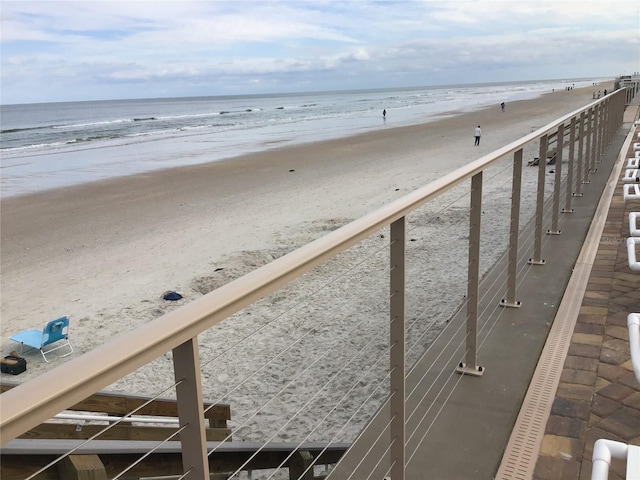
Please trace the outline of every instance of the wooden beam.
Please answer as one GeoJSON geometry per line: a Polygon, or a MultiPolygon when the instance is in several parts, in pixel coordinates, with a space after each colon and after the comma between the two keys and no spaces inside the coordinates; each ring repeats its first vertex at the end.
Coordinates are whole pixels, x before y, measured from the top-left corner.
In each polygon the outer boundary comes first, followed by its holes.
{"type": "MultiPolygon", "coordinates": [[[[107,425],[87,424],[81,426],[75,423],[44,423],[27,432],[18,438],[25,439],[89,439],[104,429],[107,425]]],[[[97,438],[101,440],[153,440],[162,441],[167,439],[178,429],[173,427],[145,425],[120,424],[112,427],[97,438]]],[[[207,441],[224,441],[231,436],[232,431],[227,428],[206,428],[205,433],[207,441]]]]}
{"type": "MultiPolygon", "coordinates": [[[[265,445],[259,442],[213,442],[208,444],[210,473],[233,472],[258,452],[244,468],[249,470],[272,469],[283,463],[288,468],[291,464],[291,452],[306,451],[316,459],[315,465],[328,465],[337,463],[350,444],[327,444],[311,442],[301,445],[291,443],[269,444],[265,445]]],[[[4,445],[0,457],[0,477],[4,480],[16,480],[23,479],[79,444],[80,440],[14,440],[4,445]]],[[[157,442],[115,441],[94,441],[80,448],[82,454],[98,455],[109,478],[115,476],[157,445],[157,442]]],[[[128,472],[134,477],[173,475],[182,474],[182,460],[179,442],[167,442],[128,472]]],[[[37,477],[38,480],[57,480],[61,478],[55,466],[37,477]]]]}
{"type": "MultiPolygon", "coordinates": [[[[72,406],[67,410],[105,413],[118,416],[125,415],[149,401],[150,397],[104,392],[99,392],[72,406]]],[[[163,398],[154,400],[137,411],[135,415],[142,415],[178,417],[176,400],[163,398]]],[[[210,402],[202,402],[205,410],[204,417],[209,420],[210,427],[219,428],[226,427],[226,421],[231,419],[230,405],[224,404],[214,404],[210,402]]],[[[0,386],[0,393],[6,392],[19,384],[4,382],[0,386]]]]}
{"type": "Polygon", "coordinates": [[[58,468],[61,478],[68,480],[107,480],[107,476],[105,468],[100,459],[97,455],[70,455],[61,461],[58,468]]]}

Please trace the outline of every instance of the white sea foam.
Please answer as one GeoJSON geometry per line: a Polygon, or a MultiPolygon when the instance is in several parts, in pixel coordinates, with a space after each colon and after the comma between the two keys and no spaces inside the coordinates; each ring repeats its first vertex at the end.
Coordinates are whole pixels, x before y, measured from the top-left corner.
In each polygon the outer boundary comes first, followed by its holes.
{"type": "Polygon", "coordinates": [[[1,193],[4,197],[91,181],[111,176],[129,175],[154,169],[214,161],[264,149],[347,136],[377,129],[427,122],[450,111],[467,111],[499,103],[531,98],[572,84],[578,87],[593,84],[592,80],[576,81],[547,81],[504,84],[455,86],[248,96],[106,101],[2,106],[2,159],[30,165],[28,170],[13,169],[12,179],[1,178],[1,193]],[[172,151],[173,161],[158,162],[156,158],[172,151]],[[96,175],[96,163],[100,163],[100,176],[96,175]],[[140,141],[145,143],[145,149],[137,148],[140,141]],[[91,159],[87,159],[87,149],[92,150],[91,159]],[[383,108],[387,113],[386,118],[381,117],[383,108]],[[202,147],[214,144],[216,149],[202,147]]]}

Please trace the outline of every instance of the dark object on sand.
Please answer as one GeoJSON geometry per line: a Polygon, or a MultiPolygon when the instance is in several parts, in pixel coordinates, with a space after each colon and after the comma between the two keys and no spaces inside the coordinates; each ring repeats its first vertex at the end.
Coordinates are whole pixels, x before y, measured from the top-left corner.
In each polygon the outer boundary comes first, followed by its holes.
{"type": "Polygon", "coordinates": [[[165,300],[171,301],[175,301],[179,300],[183,298],[180,294],[174,291],[166,291],[161,297],[165,300]]]}
{"type": "Polygon", "coordinates": [[[26,360],[22,357],[17,354],[14,350],[10,355],[4,357],[0,362],[0,371],[3,373],[8,373],[13,375],[17,375],[26,371],[26,360]]]}

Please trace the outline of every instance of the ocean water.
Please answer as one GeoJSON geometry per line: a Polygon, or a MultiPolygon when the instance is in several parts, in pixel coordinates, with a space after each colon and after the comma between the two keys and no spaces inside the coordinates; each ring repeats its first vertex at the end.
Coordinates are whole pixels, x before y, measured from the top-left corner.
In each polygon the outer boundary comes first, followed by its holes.
{"type": "Polygon", "coordinates": [[[348,136],[377,129],[428,122],[448,112],[465,111],[511,101],[533,98],[557,88],[589,86],[597,79],[518,82],[510,83],[351,91],[239,96],[145,99],[13,105],[0,105],[0,194],[3,198],[103,179],[160,169],[229,159],[244,154],[290,145],[348,136]],[[384,108],[387,112],[386,119],[381,115],[384,108]]]}

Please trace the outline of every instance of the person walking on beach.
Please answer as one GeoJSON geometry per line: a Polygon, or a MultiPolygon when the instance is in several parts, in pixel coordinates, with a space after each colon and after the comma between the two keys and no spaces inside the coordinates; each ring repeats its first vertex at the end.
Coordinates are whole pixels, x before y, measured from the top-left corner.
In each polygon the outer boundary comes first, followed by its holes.
{"type": "Polygon", "coordinates": [[[505,110],[505,104],[503,101],[501,104],[501,109],[503,113],[505,110]]]}
{"type": "Polygon", "coordinates": [[[481,134],[481,128],[479,124],[475,129],[474,133],[475,141],[475,146],[479,146],[480,142],[481,134]]]}
{"type": "Polygon", "coordinates": [[[386,109],[383,109],[383,113],[382,111],[383,115],[383,118],[386,118],[386,109]]]}

